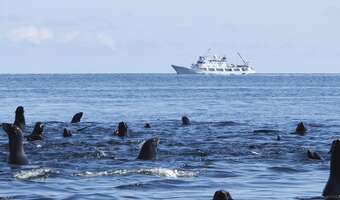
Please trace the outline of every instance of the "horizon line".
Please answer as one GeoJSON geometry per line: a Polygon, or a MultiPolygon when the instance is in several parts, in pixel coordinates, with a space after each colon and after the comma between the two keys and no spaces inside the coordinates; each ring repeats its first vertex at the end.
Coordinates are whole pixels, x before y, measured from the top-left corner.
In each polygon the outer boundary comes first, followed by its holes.
{"type": "MultiPolygon", "coordinates": [[[[177,74],[176,72],[43,72],[39,73],[33,72],[24,72],[4,73],[0,72],[0,75],[100,75],[119,74],[170,74],[178,75],[177,74]]],[[[340,74],[340,72],[256,72],[258,73],[243,75],[244,76],[252,76],[258,74],[340,74]]],[[[182,73],[181,77],[183,75],[182,73]]],[[[217,75],[220,76],[222,75],[217,75]]]]}

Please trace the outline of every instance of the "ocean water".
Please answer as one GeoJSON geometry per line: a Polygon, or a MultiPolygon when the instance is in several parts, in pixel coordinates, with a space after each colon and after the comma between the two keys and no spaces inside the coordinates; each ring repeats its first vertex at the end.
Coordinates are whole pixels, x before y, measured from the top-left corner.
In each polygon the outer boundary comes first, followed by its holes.
{"type": "Polygon", "coordinates": [[[214,192],[221,189],[229,191],[234,199],[244,200],[255,199],[319,199],[329,175],[329,151],[332,140],[340,137],[340,75],[322,74],[259,74],[248,76],[214,76],[196,75],[180,76],[172,74],[89,74],[87,75],[0,75],[0,122],[14,122],[14,110],[20,105],[24,106],[27,125],[25,135],[31,132],[35,122],[41,121],[45,123],[44,141],[25,142],[24,147],[31,164],[24,166],[12,166],[7,164],[8,138],[4,131],[0,129],[0,197],[14,199],[164,199],[203,200],[212,199],[214,192]],[[136,161],[141,146],[145,140],[157,136],[161,139],[157,161],[136,161]],[[127,121],[131,135],[123,139],[113,135],[119,121],[127,121]],[[299,121],[305,122],[309,131],[305,136],[292,134],[299,121]],[[307,149],[315,150],[324,158],[320,161],[310,160],[307,156],[307,149]],[[84,111],[82,122],[78,124],[69,124],[74,113],[84,111]],[[182,127],[180,119],[184,115],[188,115],[192,122],[191,126],[182,127]],[[63,127],[69,127],[74,133],[71,138],[62,138],[63,127]],[[152,129],[144,129],[143,125],[147,122],[151,124],[152,129]],[[273,130],[268,132],[255,132],[260,129],[273,130]],[[279,134],[282,140],[277,140],[279,134]]]}

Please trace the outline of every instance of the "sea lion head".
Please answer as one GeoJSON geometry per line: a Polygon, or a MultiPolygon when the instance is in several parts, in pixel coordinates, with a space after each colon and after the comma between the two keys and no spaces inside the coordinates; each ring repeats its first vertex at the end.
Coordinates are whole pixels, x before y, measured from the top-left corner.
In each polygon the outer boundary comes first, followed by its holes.
{"type": "Polygon", "coordinates": [[[149,123],[145,123],[144,126],[144,128],[151,128],[151,125],[149,123]]]}
{"type": "Polygon", "coordinates": [[[23,106],[18,106],[16,109],[15,113],[18,114],[24,114],[24,110],[23,106]]]}
{"type": "Polygon", "coordinates": [[[158,147],[160,140],[159,138],[150,138],[152,139],[148,139],[143,145],[141,149],[139,154],[138,159],[143,160],[155,160],[157,156],[158,147]]]}
{"type": "Polygon", "coordinates": [[[302,122],[298,123],[298,124],[296,128],[296,133],[301,134],[305,134],[307,132],[307,128],[305,126],[303,122],[302,122]]]}
{"type": "Polygon", "coordinates": [[[72,135],[71,131],[66,128],[64,128],[63,133],[63,137],[71,137],[72,135]]]}
{"type": "Polygon", "coordinates": [[[40,135],[44,134],[43,133],[44,128],[44,124],[41,122],[37,122],[35,125],[33,132],[33,134],[40,135]]]}
{"type": "Polygon", "coordinates": [[[218,190],[220,191],[216,191],[214,195],[213,200],[232,200],[232,198],[229,192],[222,190],[218,190]]]}
{"type": "Polygon", "coordinates": [[[123,137],[123,136],[127,136],[128,134],[128,127],[127,123],[126,123],[122,121],[123,122],[119,122],[116,132],[117,135],[123,137]]]}
{"type": "Polygon", "coordinates": [[[27,135],[26,137],[28,141],[41,140],[43,139],[44,124],[41,122],[37,122],[35,125],[34,130],[33,128],[32,135],[31,133],[28,137],[27,135]]]}
{"type": "Polygon", "coordinates": [[[191,124],[190,119],[186,116],[182,116],[182,120],[181,118],[182,122],[182,125],[185,126],[190,125],[191,124]]]}
{"type": "Polygon", "coordinates": [[[24,110],[23,106],[19,106],[16,108],[15,115],[15,119],[14,124],[23,130],[25,125],[26,125],[25,120],[24,114],[24,110]]]}

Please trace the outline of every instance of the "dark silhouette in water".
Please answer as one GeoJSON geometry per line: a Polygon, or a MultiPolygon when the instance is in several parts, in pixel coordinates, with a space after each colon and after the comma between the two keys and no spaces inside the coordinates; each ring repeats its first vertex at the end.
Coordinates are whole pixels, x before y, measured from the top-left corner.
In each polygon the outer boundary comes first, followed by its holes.
{"type": "Polygon", "coordinates": [[[339,139],[332,141],[331,154],[330,169],[330,173],[329,178],[323,192],[323,196],[328,197],[332,197],[339,196],[340,194],[340,141],[339,139]]]}
{"type": "Polygon", "coordinates": [[[151,125],[149,123],[145,123],[144,128],[151,128],[151,125]]]}
{"type": "Polygon", "coordinates": [[[139,155],[137,159],[144,160],[155,160],[157,156],[158,147],[160,140],[159,138],[150,138],[152,139],[148,139],[143,145],[140,151],[139,155]]]}
{"type": "Polygon", "coordinates": [[[31,134],[25,137],[28,141],[41,140],[43,139],[44,125],[43,123],[39,122],[37,122],[37,124],[36,122],[33,130],[31,134]]]}
{"type": "Polygon", "coordinates": [[[191,124],[190,119],[186,116],[182,116],[182,124],[183,126],[187,126],[191,124]]]}
{"type": "Polygon", "coordinates": [[[220,191],[216,191],[214,195],[213,200],[233,200],[229,192],[222,190],[218,190],[220,191]]]}
{"type": "Polygon", "coordinates": [[[37,122],[35,125],[34,129],[30,135],[26,136],[26,138],[28,141],[41,140],[43,139],[44,124],[41,122],[37,122]]]}
{"type": "Polygon", "coordinates": [[[115,134],[121,137],[127,136],[128,134],[128,126],[125,122],[121,122],[118,124],[117,131],[116,129],[115,134]]]}
{"type": "Polygon", "coordinates": [[[277,135],[277,141],[280,141],[281,140],[281,136],[279,135],[277,135]]]}
{"type": "Polygon", "coordinates": [[[71,131],[66,128],[64,128],[63,133],[63,137],[71,137],[72,135],[71,131]]]}
{"type": "Polygon", "coordinates": [[[78,112],[80,113],[76,113],[73,117],[71,121],[71,123],[79,123],[80,122],[83,115],[83,112],[78,112]]]}
{"type": "Polygon", "coordinates": [[[303,135],[307,132],[307,128],[305,126],[303,122],[301,122],[297,125],[295,133],[296,132],[298,134],[303,135]]]}
{"type": "Polygon", "coordinates": [[[24,108],[22,106],[18,106],[15,112],[15,118],[14,125],[15,125],[21,129],[22,130],[24,130],[26,124],[25,121],[24,112],[24,108]]]}
{"type": "Polygon", "coordinates": [[[257,129],[259,130],[254,130],[253,133],[276,133],[281,132],[277,130],[267,129],[257,129]]]}
{"type": "Polygon", "coordinates": [[[316,152],[309,150],[308,149],[307,154],[308,158],[315,160],[322,160],[321,156],[316,152]]]}
{"type": "Polygon", "coordinates": [[[6,123],[5,122],[2,126],[3,130],[7,133],[9,141],[9,151],[8,162],[9,164],[22,165],[28,164],[28,160],[24,151],[23,144],[23,136],[22,131],[18,126],[6,123]]]}

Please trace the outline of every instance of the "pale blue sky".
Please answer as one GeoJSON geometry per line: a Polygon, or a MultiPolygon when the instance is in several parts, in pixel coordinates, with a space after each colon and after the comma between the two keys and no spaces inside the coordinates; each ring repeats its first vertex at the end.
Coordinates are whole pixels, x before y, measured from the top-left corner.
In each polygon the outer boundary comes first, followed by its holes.
{"type": "Polygon", "coordinates": [[[138,72],[172,73],[171,64],[190,65],[198,55],[203,54],[208,48],[212,48],[215,54],[226,54],[230,61],[241,62],[234,53],[241,52],[259,72],[331,72],[340,73],[340,0],[284,0],[280,1],[266,0],[239,0],[235,1],[221,0],[126,0],[122,1],[108,0],[89,1],[85,0],[60,0],[56,1],[40,0],[0,0],[0,73],[123,73],[138,72]]]}

